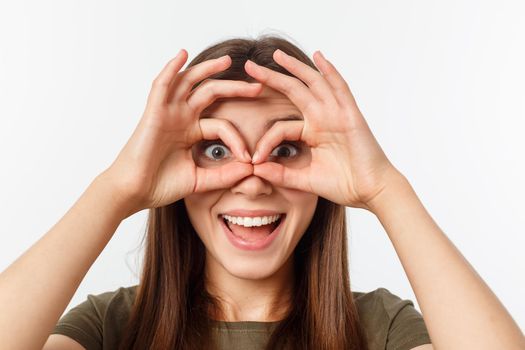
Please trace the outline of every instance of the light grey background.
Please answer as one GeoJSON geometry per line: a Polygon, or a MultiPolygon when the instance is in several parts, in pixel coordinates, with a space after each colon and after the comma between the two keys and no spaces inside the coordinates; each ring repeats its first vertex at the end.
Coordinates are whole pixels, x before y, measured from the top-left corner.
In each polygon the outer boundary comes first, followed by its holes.
{"type": "MultiPolygon", "coordinates": [[[[208,45],[230,37],[277,33],[291,39],[310,55],[319,48],[338,68],[348,82],[371,129],[392,162],[408,178],[431,215],[505,305],[522,329],[525,325],[525,270],[524,159],[525,3],[521,1],[325,1],[313,3],[288,1],[243,2],[159,1],[45,1],[0,2],[0,213],[1,217],[0,272],[9,265],[44,234],[67,212],[96,175],[108,167],[131,135],[142,114],[151,82],[169,59],[184,47],[192,58],[208,45]]],[[[369,291],[383,286],[403,298],[412,299],[419,306],[391,243],[377,218],[365,210],[349,208],[351,280],[354,291],[369,291]]],[[[125,220],[86,276],[66,310],[86,299],[88,293],[95,294],[138,283],[140,256],[139,240],[145,228],[146,210],[125,220]]]]}

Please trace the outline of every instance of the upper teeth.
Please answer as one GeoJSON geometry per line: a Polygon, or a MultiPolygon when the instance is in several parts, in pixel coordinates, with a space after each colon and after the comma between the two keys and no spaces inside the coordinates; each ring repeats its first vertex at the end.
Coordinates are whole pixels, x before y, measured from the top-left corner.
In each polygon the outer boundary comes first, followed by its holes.
{"type": "Polygon", "coordinates": [[[278,220],[281,216],[281,214],[277,214],[272,216],[252,217],[237,217],[226,215],[222,215],[225,219],[232,223],[237,225],[241,225],[247,227],[266,225],[274,222],[278,220]]]}

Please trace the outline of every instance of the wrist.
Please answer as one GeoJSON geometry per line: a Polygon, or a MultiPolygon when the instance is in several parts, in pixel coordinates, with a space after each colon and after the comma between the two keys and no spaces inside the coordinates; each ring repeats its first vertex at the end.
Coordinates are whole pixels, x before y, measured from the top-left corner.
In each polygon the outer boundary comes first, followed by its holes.
{"type": "Polygon", "coordinates": [[[366,203],[367,209],[376,215],[378,215],[386,209],[395,206],[396,201],[412,192],[413,190],[407,178],[395,168],[393,168],[386,177],[385,182],[386,184],[379,193],[366,203]]]}
{"type": "Polygon", "coordinates": [[[115,213],[123,220],[130,216],[139,211],[139,210],[133,207],[133,200],[120,191],[119,192],[118,184],[110,175],[110,174],[104,171],[95,178],[92,182],[90,186],[95,187],[101,193],[111,205],[115,213]]]}

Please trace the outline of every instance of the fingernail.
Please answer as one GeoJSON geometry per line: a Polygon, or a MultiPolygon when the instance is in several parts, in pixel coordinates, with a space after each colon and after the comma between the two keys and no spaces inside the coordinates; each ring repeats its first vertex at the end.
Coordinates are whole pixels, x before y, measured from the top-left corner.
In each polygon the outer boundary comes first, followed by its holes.
{"type": "Polygon", "coordinates": [[[252,160],[251,159],[249,152],[246,150],[244,152],[245,159],[248,161],[252,160]]]}
{"type": "Polygon", "coordinates": [[[286,55],[282,50],[278,49],[275,50],[277,51],[275,51],[277,55],[280,55],[281,57],[285,57],[286,55]]]}
{"type": "Polygon", "coordinates": [[[258,160],[259,156],[259,152],[257,151],[256,151],[253,156],[252,159],[252,164],[255,164],[259,159],[258,160]]]}
{"type": "MultiPolygon", "coordinates": [[[[260,66],[258,65],[254,62],[250,60],[248,60],[246,61],[247,65],[244,67],[246,72],[247,72],[247,67],[249,66],[252,72],[260,72],[260,66]]],[[[249,72],[248,74],[250,74],[249,72]]]]}
{"type": "Polygon", "coordinates": [[[251,60],[248,60],[249,64],[253,67],[257,68],[261,67],[261,65],[251,60]]]}
{"type": "Polygon", "coordinates": [[[325,56],[323,54],[319,49],[318,51],[319,53],[324,60],[326,60],[325,56]]]}

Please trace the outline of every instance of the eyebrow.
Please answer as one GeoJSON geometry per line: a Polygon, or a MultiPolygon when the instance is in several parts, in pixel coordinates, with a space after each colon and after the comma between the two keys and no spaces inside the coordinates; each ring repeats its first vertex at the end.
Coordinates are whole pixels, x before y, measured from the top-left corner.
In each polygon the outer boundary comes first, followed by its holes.
{"type": "MultiPolygon", "coordinates": [[[[269,120],[265,125],[265,130],[268,130],[274,124],[279,121],[286,121],[303,120],[303,117],[297,114],[289,114],[291,115],[282,116],[269,120]]],[[[203,119],[208,118],[212,118],[212,114],[207,114],[209,115],[204,115],[200,118],[203,119]]],[[[240,127],[234,122],[231,122],[239,131],[240,127]]]]}
{"type": "Polygon", "coordinates": [[[284,116],[273,119],[268,121],[265,125],[265,129],[268,129],[274,124],[278,121],[289,121],[298,120],[302,120],[304,119],[300,116],[295,114],[291,114],[291,115],[284,116]]]}

